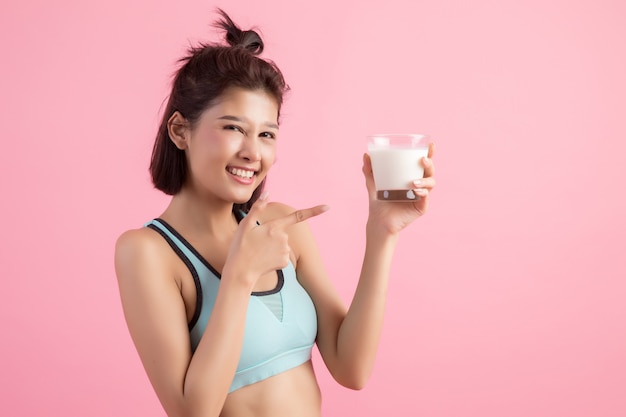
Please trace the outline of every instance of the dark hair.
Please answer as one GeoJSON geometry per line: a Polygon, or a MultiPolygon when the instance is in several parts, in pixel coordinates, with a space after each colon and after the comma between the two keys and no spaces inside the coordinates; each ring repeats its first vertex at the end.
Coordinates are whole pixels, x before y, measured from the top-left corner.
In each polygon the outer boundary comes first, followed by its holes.
{"type": "MultiPolygon", "coordinates": [[[[187,55],[178,60],[182,65],[175,74],[171,92],[158,130],[151,157],[150,170],[154,187],[169,195],[174,195],[181,190],[187,176],[188,168],[184,151],[177,148],[169,137],[168,128],[168,120],[177,110],[189,122],[192,128],[204,111],[208,108],[230,87],[238,87],[251,90],[262,90],[274,97],[277,103],[279,116],[284,94],[289,89],[278,67],[273,62],[257,57],[263,52],[264,44],[258,33],[252,30],[241,30],[223,10],[217,9],[222,18],[213,25],[225,31],[225,38],[228,45],[204,43],[189,48],[187,55]]],[[[262,192],[265,182],[265,178],[253,193],[251,199],[243,204],[235,204],[233,210],[237,215],[239,211],[247,212],[262,192]]]]}

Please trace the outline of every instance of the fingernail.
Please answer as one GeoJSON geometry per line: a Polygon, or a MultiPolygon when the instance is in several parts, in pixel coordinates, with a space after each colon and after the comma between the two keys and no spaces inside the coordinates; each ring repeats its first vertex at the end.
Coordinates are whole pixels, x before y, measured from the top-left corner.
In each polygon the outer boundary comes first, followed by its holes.
{"type": "Polygon", "coordinates": [[[419,180],[414,180],[413,183],[416,187],[419,187],[422,183],[422,181],[418,179],[419,180]]]}

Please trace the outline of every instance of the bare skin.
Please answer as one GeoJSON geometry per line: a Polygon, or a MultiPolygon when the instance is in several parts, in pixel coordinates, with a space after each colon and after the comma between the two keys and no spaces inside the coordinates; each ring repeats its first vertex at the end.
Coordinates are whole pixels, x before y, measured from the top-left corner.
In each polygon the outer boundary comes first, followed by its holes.
{"type": "Polygon", "coordinates": [[[265,92],[230,89],[217,104],[207,110],[198,125],[192,128],[180,116],[172,116],[170,130],[172,141],[189,156],[190,178],[160,217],[177,229],[202,256],[221,273],[221,281],[214,308],[201,341],[192,356],[187,325],[196,306],[195,286],[189,270],[159,234],[147,228],[127,231],[118,240],[115,259],[120,293],[129,330],[152,385],[169,416],[231,416],[318,417],[321,412],[321,395],[310,362],[262,381],[228,393],[241,351],[248,300],[251,292],[275,288],[277,271],[291,261],[295,267],[298,279],[314,301],[318,318],[317,346],[329,371],[340,384],[353,389],[361,389],[371,374],[381,331],[390,265],[399,232],[426,211],[430,189],[434,188],[432,153],[423,162],[426,177],[414,189],[421,199],[413,203],[376,202],[370,160],[365,154],[363,169],[370,205],[366,234],[366,249],[359,283],[349,310],[345,307],[324,269],[320,255],[306,220],[327,211],[326,205],[299,210],[261,198],[238,225],[232,213],[232,203],[246,201],[275,161],[275,143],[269,139],[277,134],[277,106],[265,92]],[[253,170],[255,175],[245,180],[231,175],[232,167],[253,170]]]}

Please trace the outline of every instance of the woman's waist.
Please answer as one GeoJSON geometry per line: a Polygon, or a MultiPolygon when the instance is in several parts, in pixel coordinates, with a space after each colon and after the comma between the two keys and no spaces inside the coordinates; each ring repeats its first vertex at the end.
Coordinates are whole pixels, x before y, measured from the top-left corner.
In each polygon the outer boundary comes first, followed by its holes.
{"type": "Polygon", "coordinates": [[[301,365],[258,382],[233,391],[228,395],[220,417],[291,417],[295,416],[306,417],[319,417],[321,413],[321,395],[310,360],[301,365]]]}

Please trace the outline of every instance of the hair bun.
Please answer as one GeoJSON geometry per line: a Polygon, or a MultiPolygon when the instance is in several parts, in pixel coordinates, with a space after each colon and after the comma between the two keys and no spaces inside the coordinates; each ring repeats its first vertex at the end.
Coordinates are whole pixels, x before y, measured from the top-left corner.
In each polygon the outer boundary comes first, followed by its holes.
{"type": "Polygon", "coordinates": [[[223,10],[219,9],[217,10],[222,17],[222,19],[216,22],[215,26],[222,29],[226,32],[226,40],[230,46],[237,47],[241,47],[247,50],[254,55],[258,55],[262,53],[264,46],[262,39],[255,30],[241,30],[223,10]]]}

